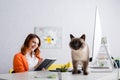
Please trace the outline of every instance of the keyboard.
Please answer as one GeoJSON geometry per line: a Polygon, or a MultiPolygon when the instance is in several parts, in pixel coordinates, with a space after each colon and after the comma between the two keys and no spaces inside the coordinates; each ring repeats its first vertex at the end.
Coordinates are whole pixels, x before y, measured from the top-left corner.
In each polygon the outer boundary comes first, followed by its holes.
{"type": "Polygon", "coordinates": [[[91,67],[89,68],[96,69],[109,69],[109,67],[91,67]]]}
{"type": "Polygon", "coordinates": [[[114,70],[108,67],[91,67],[90,70],[90,72],[112,72],[114,70]]]}

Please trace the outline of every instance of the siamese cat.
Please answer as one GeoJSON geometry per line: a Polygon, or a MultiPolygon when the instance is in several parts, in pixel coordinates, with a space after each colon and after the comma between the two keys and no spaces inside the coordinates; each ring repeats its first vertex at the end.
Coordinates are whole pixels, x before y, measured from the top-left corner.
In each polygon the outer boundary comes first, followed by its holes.
{"type": "Polygon", "coordinates": [[[81,72],[78,70],[78,65],[81,65],[82,67],[83,73],[84,75],[88,75],[87,68],[88,68],[89,58],[89,48],[86,42],[85,41],[86,37],[84,33],[81,37],[78,38],[74,37],[71,33],[70,36],[71,40],[69,44],[69,45],[71,49],[72,62],[73,66],[72,74],[77,74],[81,72]]]}

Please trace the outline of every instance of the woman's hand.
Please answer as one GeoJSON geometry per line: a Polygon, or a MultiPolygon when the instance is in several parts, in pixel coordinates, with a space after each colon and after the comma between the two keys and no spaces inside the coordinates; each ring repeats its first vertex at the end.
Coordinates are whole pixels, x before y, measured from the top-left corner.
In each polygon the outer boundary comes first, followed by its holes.
{"type": "MultiPolygon", "coordinates": [[[[43,60],[40,60],[34,68],[35,69],[45,60],[41,59],[43,60]]],[[[42,71],[46,71],[46,69],[44,68],[42,68],[42,71]]]]}
{"type": "Polygon", "coordinates": [[[42,68],[42,71],[46,71],[46,69],[44,68],[42,68]]]}
{"type": "Polygon", "coordinates": [[[39,61],[35,67],[34,65],[34,69],[36,69],[42,62],[43,61],[39,61]]]}

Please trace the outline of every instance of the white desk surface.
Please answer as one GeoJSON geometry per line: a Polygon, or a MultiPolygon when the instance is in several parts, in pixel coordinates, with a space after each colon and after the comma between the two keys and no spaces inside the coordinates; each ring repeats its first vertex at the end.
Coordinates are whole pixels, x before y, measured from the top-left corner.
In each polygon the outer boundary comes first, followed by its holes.
{"type": "MultiPolygon", "coordinates": [[[[0,74],[0,80],[59,80],[58,77],[58,73],[56,72],[42,71],[33,71],[29,72],[18,73],[8,74],[0,74]],[[57,77],[53,78],[47,78],[52,75],[54,75],[57,77]]],[[[101,73],[96,72],[92,73],[94,72],[89,72],[89,75],[85,76],[87,75],[78,74],[74,74],[74,75],[70,72],[62,72],[62,80],[117,80],[116,77],[117,75],[115,71],[111,72],[101,73]]]]}

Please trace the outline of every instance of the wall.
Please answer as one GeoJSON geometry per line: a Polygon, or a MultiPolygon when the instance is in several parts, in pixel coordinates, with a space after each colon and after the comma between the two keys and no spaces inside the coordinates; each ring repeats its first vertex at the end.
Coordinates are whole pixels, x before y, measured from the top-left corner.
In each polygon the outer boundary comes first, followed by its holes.
{"type": "Polygon", "coordinates": [[[85,33],[87,38],[86,39],[90,48],[90,56],[92,52],[92,46],[93,32],[95,16],[95,11],[96,5],[98,5],[100,13],[101,23],[103,31],[103,36],[107,36],[107,37],[109,41],[109,45],[111,52],[114,56],[115,57],[120,57],[119,54],[119,46],[118,41],[119,43],[120,39],[117,35],[120,33],[119,30],[120,22],[119,24],[120,18],[120,1],[118,0],[68,0],[0,0],[0,37],[1,35],[0,42],[0,73],[8,73],[8,70],[13,67],[12,66],[13,57],[15,53],[19,52],[23,42],[26,36],[30,33],[34,33],[34,27],[42,27],[46,26],[51,27],[62,27],[63,30],[62,35],[63,35],[62,42],[62,48],[60,49],[41,49],[41,55],[45,58],[55,58],[57,59],[56,63],[65,63],[71,60],[71,56],[69,47],[68,45],[70,40],[69,35],[71,33],[77,37],[81,36],[81,34],[85,33]]]}

